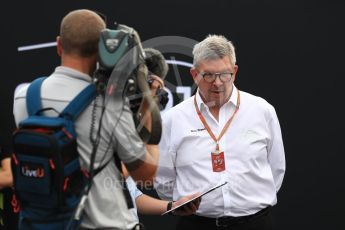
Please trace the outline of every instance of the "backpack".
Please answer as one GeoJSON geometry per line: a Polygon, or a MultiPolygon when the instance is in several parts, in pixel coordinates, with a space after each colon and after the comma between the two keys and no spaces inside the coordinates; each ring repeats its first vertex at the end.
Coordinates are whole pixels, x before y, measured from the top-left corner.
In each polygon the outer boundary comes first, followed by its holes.
{"type": "Polygon", "coordinates": [[[30,84],[27,92],[26,99],[28,117],[19,123],[18,129],[13,133],[13,146],[14,152],[12,156],[12,168],[15,194],[12,200],[12,204],[16,212],[20,211],[20,221],[19,225],[20,229],[65,229],[72,216],[74,211],[80,200],[81,195],[87,180],[87,172],[81,169],[79,162],[79,155],[77,149],[76,134],[74,126],[74,122],[95,97],[97,93],[95,85],[91,84],[79,93],[66,107],[57,117],[48,117],[43,115],[43,111],[54,110],[53,108],[42,108],[41,98],[40,93],[41,85],[45,78],[38,78],[30,84]]]}

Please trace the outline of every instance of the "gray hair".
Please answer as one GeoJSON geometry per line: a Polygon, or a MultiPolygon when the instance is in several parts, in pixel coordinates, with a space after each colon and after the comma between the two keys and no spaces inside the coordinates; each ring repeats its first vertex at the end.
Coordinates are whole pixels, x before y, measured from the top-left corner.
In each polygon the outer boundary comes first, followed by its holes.
{"type": "Polygon", "coordinates": [[[193,54],[194,58],[193,63],[194,67],[198,67],[201,61],[206,60],[222,59],[223,57],[228,56],[232,65],[236,65],[236,59],[235,48],[231,41],[227,40],[228,39],[221,35],[208,35],[204,40],[196,44],[193,49],[193,54]]]}

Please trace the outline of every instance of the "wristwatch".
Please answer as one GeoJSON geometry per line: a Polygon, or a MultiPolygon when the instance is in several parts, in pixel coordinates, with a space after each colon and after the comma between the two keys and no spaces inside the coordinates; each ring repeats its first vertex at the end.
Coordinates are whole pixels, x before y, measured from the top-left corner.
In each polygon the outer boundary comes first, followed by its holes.
{"type": "Polygon", "coordinates": [[[167,211],[171,210],[172,209],[173,201],[169,201],[167,205],[167,211]]]}

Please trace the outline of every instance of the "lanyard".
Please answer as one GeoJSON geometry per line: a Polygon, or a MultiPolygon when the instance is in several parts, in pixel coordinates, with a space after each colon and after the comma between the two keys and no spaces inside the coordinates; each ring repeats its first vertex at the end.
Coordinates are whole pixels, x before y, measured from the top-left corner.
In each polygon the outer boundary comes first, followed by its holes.
{"type": "Polygon", "coordinates": [[[198,107],[196,100],[196,94],[194,97],[194,103],[196,110],[197,113],[201,121],[205,127],[212,139],[215,141],[216,145],[216,150],[219,150],[219,141],[222,137],[230,125],[234,117],[239,109],[240,103],[240,93],[238,89],[238,94],[236,107],[234,112],[227,122],[224,126],[220,134],[217,139],[216,137],[213,133],[206,121],[204,117],[201,113],[198,107]]]}

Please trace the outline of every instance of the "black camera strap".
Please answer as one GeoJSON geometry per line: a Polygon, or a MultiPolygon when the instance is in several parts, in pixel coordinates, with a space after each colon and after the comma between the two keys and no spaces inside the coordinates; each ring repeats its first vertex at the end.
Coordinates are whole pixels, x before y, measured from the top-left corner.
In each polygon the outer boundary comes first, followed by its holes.
{"type": "Polygon", "coordinates": [[[115,151],[114,156],[115,160],[115,164],[119,171],[121,175],[121,186],[124,194],[128,209],[134,208],[134,206],[128,187],[125,178],[124,178],[122,169],[121,162],[120,158],[119,158],[117,153],[115,151]]]}
{"type": "Polygon", "coordinates": [[[146,103],[148,109],[151,116],[151,132],[148,131],[143,124],[145,120],[145,114],[141,114],[141,108],[137,111],[137,113],[134,117],[136,120],[137,130],[141,138],[145,143],[152,144],[158,144],[160,140],[161,136],[162,129],[160,111],[158,106],[154,98],[151,94],[151,91],[148,84],[146,80],[147,72],[147,68],[144,64],[140,64],[138,69],[137,84],[142,93],[142,101],[140,107],[141,107],[146,103]]]}

